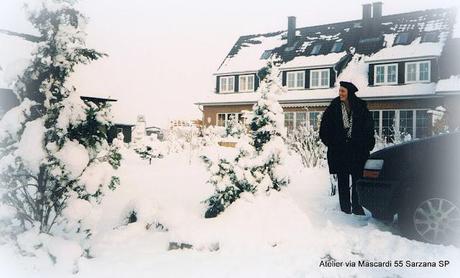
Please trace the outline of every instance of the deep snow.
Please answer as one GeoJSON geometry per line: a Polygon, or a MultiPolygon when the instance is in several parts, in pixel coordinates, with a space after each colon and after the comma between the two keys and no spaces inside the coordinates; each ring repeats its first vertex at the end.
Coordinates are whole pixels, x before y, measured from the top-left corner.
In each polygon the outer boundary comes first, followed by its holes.
{"type": "MultiPolygon", "coordinates": [[[[213,193],[213,187],[205,182],[210,176],[197,156],[202,152],[193,152],[191,161],[188,152],[169,155],[162,159],[154,159],[151,164],[125,149],[123,165],[118,171],[122,184],[116,191],[108,193],[99,206],[94,207],[85,222],[93,228],[90,254],[92,258],[80,258],[76,267],[73,262],[81,252],[75,242],[60,238],[52,239],[44,235],[42,240],[51,243],[47,244],[49,253],[57,254],[57,265],[53,264],[46,252],[37,257],[22,257],[8,244],[0,244],[0,277],[221,277],[452,277],[459,268],[460,256],[459,249],[422,243],[406,239],[398,235],[397,229],[372,219],[362,219],[340,213],[337,196],[329,197],[329,176],[326,168],[307,169],[302,167],[300,159],[293,155],[288,157],[287,164],[291,182],[285,190],[267,195],[245,195],[229,207],[224,213],[213,219],[204,219],[205,206],[202,202],[213,193]],[[399,260],[428,261],[450,260],[451,264],[445,268],[319,268],[320,259],[330,257],[344,262],[363,260],[376,261],[399,260]],[[194,247],[167,251],[171,243],[188,244],[194,247]],[[137,222],[126,225],[130,211],[137,211],[137,222]]],[[[225,156],[233,153],[234,149],[214,147],[206,151],[225,156]]],[[[34,241],[34,237],[24,237],[24,241],[34,241]]]]}

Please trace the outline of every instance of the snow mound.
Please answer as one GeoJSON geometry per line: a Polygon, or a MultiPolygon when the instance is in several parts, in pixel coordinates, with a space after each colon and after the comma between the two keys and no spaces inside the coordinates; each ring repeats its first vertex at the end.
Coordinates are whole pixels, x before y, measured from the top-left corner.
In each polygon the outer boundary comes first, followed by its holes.
{"type": "Polygon", "coordinates": [[[83,145],[79,144],[75,139],[71,141],[67,141],[62,148],[56,153],[56,157],[61,160],[64,166],[65,164],[70,173],[70,178],[74,179],[81,175],[83,171],[87,166],[89,162],[89,156],[88,152],[83,145]]]}

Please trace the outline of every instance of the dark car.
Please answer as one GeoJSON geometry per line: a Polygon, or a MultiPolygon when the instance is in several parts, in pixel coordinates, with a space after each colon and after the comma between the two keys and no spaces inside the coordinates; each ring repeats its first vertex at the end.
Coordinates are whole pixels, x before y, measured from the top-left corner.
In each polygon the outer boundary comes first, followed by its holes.
{"type": "Polygon", "coordinates": [[[383,149],[371,154],[369,159],[366,163],[362,178],[356,183],[360,202],[375,218],[390,220],[398,214],[398,222],[402,234],[407,237],[427,242],[446,244],[457,244],[460,236],[460,133],[456,132],[413,141],[383,149]]]}

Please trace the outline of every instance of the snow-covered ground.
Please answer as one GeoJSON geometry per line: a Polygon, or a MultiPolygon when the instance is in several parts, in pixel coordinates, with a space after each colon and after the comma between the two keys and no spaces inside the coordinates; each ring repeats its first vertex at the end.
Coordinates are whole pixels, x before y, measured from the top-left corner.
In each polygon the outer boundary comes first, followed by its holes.
{"type": "MultiPolygon", "coordinates": [[[[291,181],[285,190],[267,195],[245,195],[215,219],[204,219],[205,204],[201,203],[213,193],[213,187],[206,183],[209,174],[196,153],[185,152],[169,155],[162,159],[154,159],[151,164],[129,151],[125,151],[122,166],[118,171],[122,183],[117,190],[108,194],[99,206],[93,208],[92,216],[86,220],[94,229],[89,256],[80,258],[75,266],[73,260],[79,253],[75,243],[61,239],[49,253],[58,254],[55,265],[46,253],[37,257],[24,257],[8,244],[0,244],[0,277],[179,277],[454,277],[460,261],[460,250],[454,247],[439,246],[412,241],[399,236],[396,229],[372,219],[362,219],[340,213],[337,196],[329,197],[329,176],[326,168],[304,169],[297,156],[290,156],[287,162],[291,181]],[[433,268],[409,267],[320,267],[320,262],[329,258],[341,262],[366,260],[370,261],[407,260],[426,262],[430,261],[449,260],[450,266],[433,268]],[[133,210],[137,213],[137,222],[126,225],[128,217],[133,210]],[[183,249],[174,249],[182,244],[183,249]]],[[[206,151],[216,154],[232,153],[233,149],[217,147],[206,151]]]]}

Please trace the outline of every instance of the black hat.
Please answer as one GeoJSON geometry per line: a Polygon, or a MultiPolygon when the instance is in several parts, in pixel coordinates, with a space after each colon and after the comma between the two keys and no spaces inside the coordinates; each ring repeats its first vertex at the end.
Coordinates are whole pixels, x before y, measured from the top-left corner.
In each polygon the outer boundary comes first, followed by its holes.
{"type": "Polygon", "coordinates": [[[349,94],[353,94],[358,91],[358,89],[353,83],[345,81],[340,81],[340,86],[341,86],[347,89],[349,94]]]}

